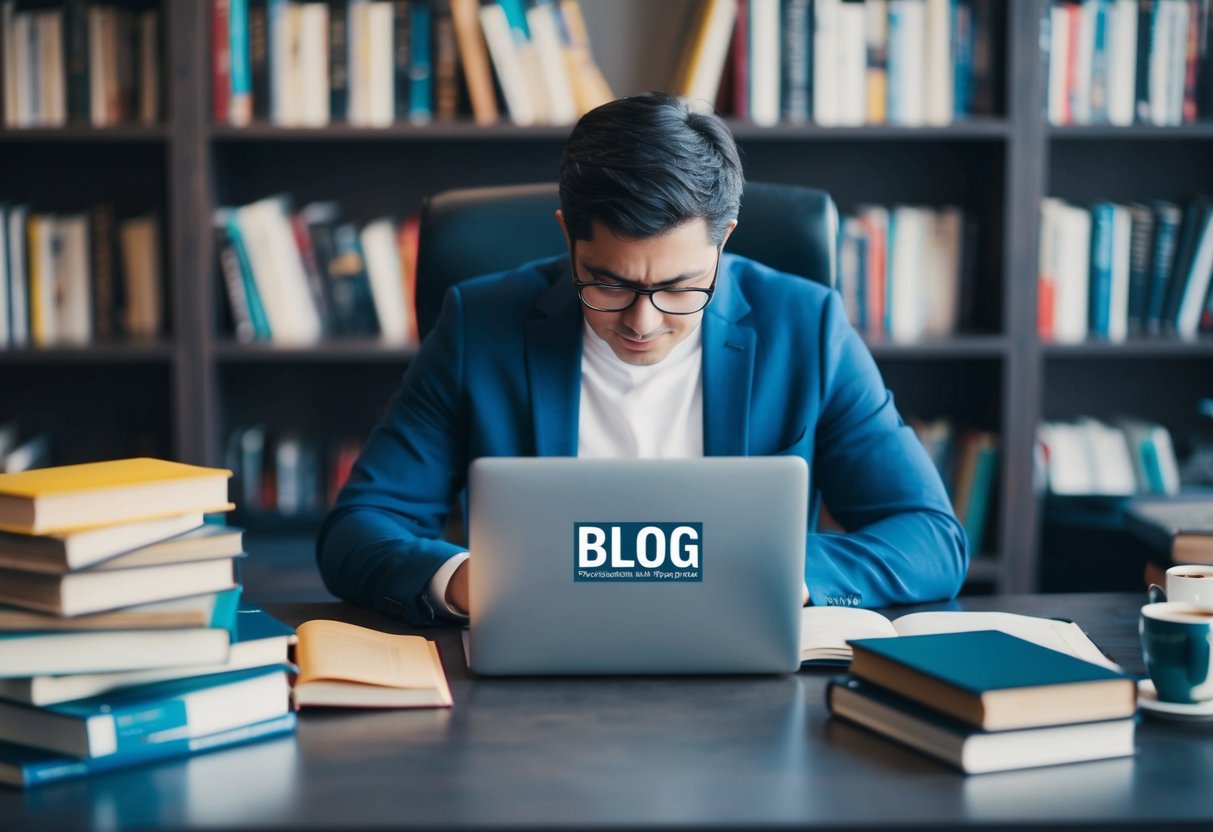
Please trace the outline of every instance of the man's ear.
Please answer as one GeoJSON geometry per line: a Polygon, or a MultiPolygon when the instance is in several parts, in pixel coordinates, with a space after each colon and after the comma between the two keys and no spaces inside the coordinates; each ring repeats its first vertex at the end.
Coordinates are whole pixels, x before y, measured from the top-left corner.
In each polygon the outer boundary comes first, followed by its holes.
{"type": "Polygon", "coordinates": [[[570,239],[564,219],[562,210],[558,208],[555,212],[555,217],[566,239],[566,244],[571,246],[570,239]]]}
{"type": "Polygon", "coordinates": [[[722,248],[736,228],[738,224],[738,220],[734,217],[729,223],[723,236],[721,243],[721,248],[722,248]]]}

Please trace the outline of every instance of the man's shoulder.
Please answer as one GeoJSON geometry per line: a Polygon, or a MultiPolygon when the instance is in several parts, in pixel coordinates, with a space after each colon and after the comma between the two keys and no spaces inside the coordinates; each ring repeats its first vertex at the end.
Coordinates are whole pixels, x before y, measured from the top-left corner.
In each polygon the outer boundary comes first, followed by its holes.
{"type": "Polygon", "coordinates": [[[531,305],[565,273],[564,256],[556,255],[528,262],[507,270],[488,274],[465,280],[454,287],[465,304],[480,305],[531,305]]]}
{"type": "Polygon", "coordinates": [[[728,255],[727,266],[735,291],[742,297],[755,315],[772,314],[785,317],[790,304],[795,308],[811,311],[822,309],[829,301],[833,291],[827,286],[801,275],[780,271],[752,259],[738,255],[728,255]]]}

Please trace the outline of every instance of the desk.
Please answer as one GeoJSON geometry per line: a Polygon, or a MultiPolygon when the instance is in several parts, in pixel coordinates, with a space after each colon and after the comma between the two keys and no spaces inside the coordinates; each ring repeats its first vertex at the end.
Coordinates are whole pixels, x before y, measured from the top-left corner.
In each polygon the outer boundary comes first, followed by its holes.
{"type": "MultiPolygon", "coordinates": [[[[0,788],[0,827],[6,830],[267,827],[298,829],[385,826],[626,826],[785,825],[825,828],[976,826],[1001,829],[1022,826],[1213,826],[1213,728],[1144,720],[1138,725],[1136,758],[968,777],[826,715],[822,694],[830,672],[816,669],[784,677],[671,679],[475,680],[465,670],[456,629],[435,630],[456,701],[453,711],[305,712],[297,736],[22,793],[0,788]]],[[[1131,672],[1142,672],[1135,631],[1139,594],[972,597],[960,606],[1072,617],[1131,672]]],[[[336,602],[265,605],[292,625],[311,617],[332,617],[404,632],[387,620],[336,602]]]]}

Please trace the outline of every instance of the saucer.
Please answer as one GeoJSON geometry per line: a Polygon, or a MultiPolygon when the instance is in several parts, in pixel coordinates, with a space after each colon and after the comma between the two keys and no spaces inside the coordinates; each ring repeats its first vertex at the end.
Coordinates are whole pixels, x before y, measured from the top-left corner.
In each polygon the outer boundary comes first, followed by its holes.
{"type": "Polygon", "coordinates": [[[1213,701],[1188,704],[1159,701],[1152,679],[1146,678],[1138,681],[1138,705],[1139,709],[1153,716],[1180,720],[1201,721],[1213,720],[1213,701]]]}

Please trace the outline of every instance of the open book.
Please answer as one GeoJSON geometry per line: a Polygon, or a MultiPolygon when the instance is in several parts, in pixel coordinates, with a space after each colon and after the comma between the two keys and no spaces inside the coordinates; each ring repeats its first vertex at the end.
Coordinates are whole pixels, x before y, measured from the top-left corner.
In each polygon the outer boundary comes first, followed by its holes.
{"type": "Polygon", "coordinates": [[[309,706],[358,707],[450,707],[452,702],[446,678],[435,644],[421,636],[388,634],[338,621],[318,619],[305,622],[298,627],[295,657],[299,670],[292,695],[297,708],[309,706]]]}
{"type": "Polygon", "coordinates": [[[997,630],[1086,661],[1116,670],[1121,669],[1105,656],[1078,625],[1069,621],[998,612],[945,611],[910,613],[891,621],[875,611],[850,607],[810,606],[802,610],[800,638],[802,663],[815,664],[847,664],[853,652],[846,642],[851,639],[990,630],[997,630]]]}

